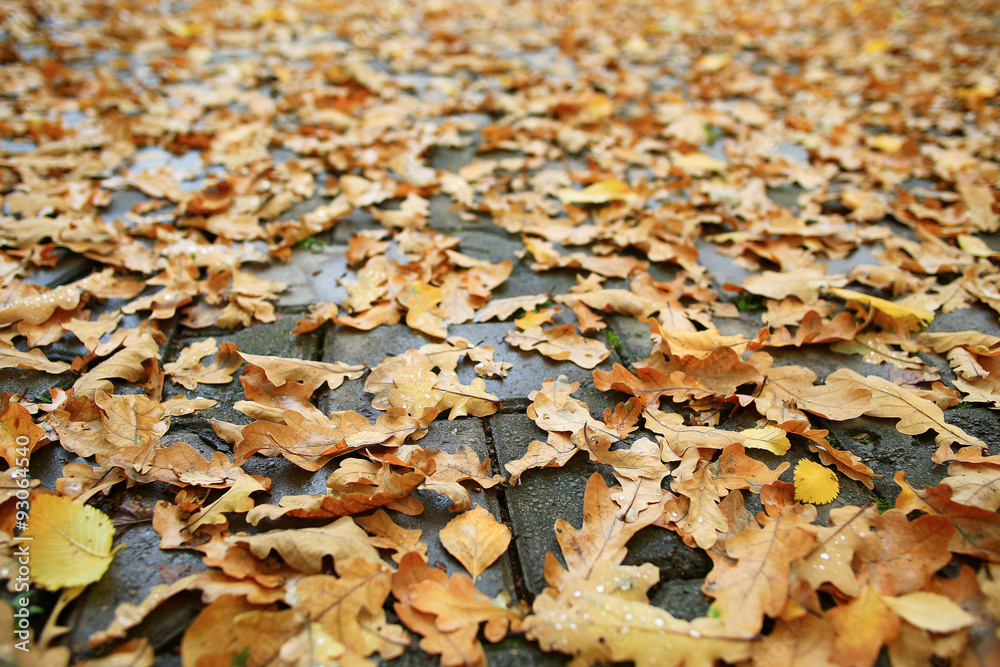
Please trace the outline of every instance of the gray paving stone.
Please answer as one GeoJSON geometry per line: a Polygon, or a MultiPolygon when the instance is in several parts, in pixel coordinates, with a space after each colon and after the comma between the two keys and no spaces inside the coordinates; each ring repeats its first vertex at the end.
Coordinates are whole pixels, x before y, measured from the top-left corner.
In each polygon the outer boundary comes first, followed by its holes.
{"type": "Polygon", "coordinates": [[[249,272],[261,279],[286,283],[290,287],[279,295],[276,305],[280,308],[306,306],[323,301],[339,302],[347,297],[347,291],[337,282],[347,273],[347,262],[344,254],[347,248],[342,245],[325,245],[318,242],[309,248],[295,248],[288,263],[277,261],[266,265],[261,269],[251,268],[249,272]]]}

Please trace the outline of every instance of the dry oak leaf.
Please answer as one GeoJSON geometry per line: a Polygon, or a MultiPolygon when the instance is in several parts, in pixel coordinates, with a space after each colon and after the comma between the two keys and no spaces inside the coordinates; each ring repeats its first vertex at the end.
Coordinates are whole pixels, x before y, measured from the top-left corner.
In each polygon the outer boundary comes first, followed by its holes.
{"type": "Polygon", "coordinates": [[[175,382],[192,391],[200,384],[228,384],[232,379],[232,375],[243,363],[235,344],[225,343],[218,347],[214,338],[208,338],[191,344],[182,350],[175,361],[163,364],[163,371],[175,382]],[[215,361],[207,367],[200,362],[201,358],[217,352],[215,361]]]}
{"type": "Polygon", "coordinates": [[[30,456],[42,441],[45,431],[34,423],[28,410],[22,404],[6,402],[7,395],[0,402],[0,454],[7,462],[11,469],[17,468],[27,469],[30,456]]]}
{"type": "Polygon", "coordinates": [[[286,564],[307,575],[318,574],[323,571],[323,559],[329,555],[335,563],[359,557],[377,564],[382,560],[364,530],[349,517],[344,516],[322,527],[270,531],[254,535],[234,535],[224,538],[227,543],[245,545],[258,559],[265,559],[272,550],[277,552],[286,564]]]}
{"type": "Polygon", "coordinates": [[[69,284],[30,296],[18,299],[12,303],[0,306],[0,326],[18,322],[25,322],[35,325],[44,324],[57,310],[72,311],[78,307],[85,295],[98,291],[115,281],[112,268],[108,268],[69,284]]]}
{"type": "MultiPolygon", "coordinates": [[[[131,479],[143,483],[153,481],[160,481],[176,486],[197,486],[209,488],[223,488],[231,486],[245,475],[241,468],[230,461],[226,455],[221,452],[213,452],[210,460],[206,460],[196,449],[185,443],[179,442],[169,446],[156,448],[148,459],[147,472],[141,474],[135,470],[132,459],[112,450],[99,451],[96,456],[100,465],[118,467],[131,479]]],[[[267,478],[257,477],[258,481],[266,487],[271,483],[267,478]]]]}
{"type": "Polygon", "coordinates": [[[848,341],[839,341],[831,345],[831,350],[840,354],[852,354],[862,356],[865,362],[869,364],[889,364],[898,368],[918,370],[926,366],[922,359],[909,355],[905,350],[895,351],[889,345],[899,344],[897,335],[889,332],[873,332],[867,331],[859,334],[855,339],[848,341]]]}
{"type": "Polygon", "coordinates": [[[484,635],[488,640],[495,643],[503,639],[509,630],[518,631],[524,611],[519,608],[510,608],[503,602],[504,594],[495,599],[489,597],[477,590],[472,580],[464,573],[455,573],[448,578],[447,584],[431,579],[426,579],[407,587],[407,601],[415,610],[435,615],[435,627],[444,632],[454,632],[467,625],[477,626],[485,621],[484,635]]]}
{"type": "Polygon", "coordinates": [[[472,481],[484,488],[491,488],[503,482],[504,478],[498,474],[490,475],[491,461],[487,459],[481,462],[475,450],[463,443],[458,443],[454,455],[442,450],[433,451],[433,456],[436,466],[433,476],[436,480],[451,482],[472,481]]]}
{"type": "Polygon", "coordinates": [[[256,355],[238,351],[239,355],[248,363],[262,368],[268,380],[274,385],[279,387],[290,381],[306,382],[319,388],[325,382],[331,390],[338,388],[347,379],[355,380],[361,377],[366,369],[363,365],[352,365],[341,362],[329,363],[298,359],[256,355]]]}
{"type": "Polygon", "coordinates": [[[567,360],[585,369],[592,369],[609,356],[610,352],[601,341],[584,337],[577,334],[572,324],[565,324],[546,331],[538,326],[523,332],[509,331],[505,337],[505,341],[526,351],[535,350],[548,357],[557,360],[567,360]]]}
{"type": "Polygon", "coordinates": [[[479,632],[479,624],[470,624],[449,632],[439,631],[434,622],[436,617],[432,614],[421,612],[406,604],[396,603],[393,608],[400,620],[412,631],[420,635],[419,648],[426,653],[433,655],[440,655],[441,667],[487,667],[486,655],[477,637],[479,632]]]}
{"type": "Polygon", "coordinates": [[[549,588],[535,599],[532,615],[526,618],[522,627],[529,639],[537,640],[544,651],[558,651],[576,657],[572,664],[587,665],[629,661],[639,667],[674,667],[715,664],[721,660],[735,664],[749,657],[751,643],[741,638],[728,638],[726,630],[717,619],[699,618],[690,622],[675,618],[666,611],[648,603],[647,592],[659,579],[656,567],[647,563],[639,567],[601,565],[589,577],[571,576],[559,592],[549,588]]]}
{"type": "Polygon", "coordinates": [[[437,373],[433,373],[431,359],[416,350],[409,349],[400,356],[384,358],[372,371],[365,382],[365,392],[376,394],[372,401],[372,407],[379,410],[386,410],[390,408],[403,408],[409,414],[425,423],[434,419],[439,412],[437,406],[443,398],[441,392],[435,389],[438,379],[437,373]]]}
{"type": "Polygon", "coordinates": [[[861,590],[853,566],[856,552],[877,553],[882,549],[873,526],[879,515],[877,508],[870,506],[859,508],[851,506],[830,509],[830,526],[814,526],[813,530],[819,543],[799,564],[798,576],[815,589],[828,582],[834,585],[845,595],[855,598],[861,590]]]}
{"type": "Polygon", "coordinates": [[[395,523],[384,510],[380,509],[368,516],[354,517],[354,522],[368,533],[369,543],[376,548],[393,550],[392,559],[400,564],[406,554],[412,553],[418,554],[426,560],[427,544],[419,539],[423,532],[419,529],[407,529],[395,523]]]}
{"type": "Polygon", "coordinates": [[[308,382],[287,381],[278,386],[268,380],[263,369],[251,364],[245,367],[239,378],[246,397],[251,404],[244,402],[237,402],[233,407],[246,415],[259,419],[264,419],[263,414],[275,414],[279,418],[272,421],[280,421],[284,410],[292,410],[300,413],[310,421],[319,424],[328,424],[331,420],[309,401],[316,387],[308,382]]]}
{"type": "Polygon", "coordinates": [[[807,555],[815,545],[815,537],[811,534],[809,525],[817,514],[813,506],[788,505],[783,507],[764,502],[767,513],[758,514],[759,526],[752,526],[729,538],[724,545],[725,555],[708,552],[715,563],[702,588],[705,594],[715,598],[714,604],[721,614],[721,619],[726,628],[740,636],[753,637],[761,630],[765,616],[778,617],[787,603],[792,565],[807,555]]]}
{"type": "Polygon", "coordinates": [[[873,390],[849,377],[834,373],[827,377],[824,384],[815,385],[816,375],[810,369],[800,366],[779,366],[764,370],[764,380],[755,400],[758,412],[778,424],[796,420],[801,410],[837,421],[856,418],[871,408],[873,390]]]}
{"type": "Polygon", "coordinates": [[[1000,510],[1000,468],[990,465],[970,465],[959,462],[949,464],[948,471],[949,476],[943,479],[941,483],[953,488],[952,501],[965,505],[971,506],[994,512],[1000,510]]]}
{"type": "Polygon", "coordinates": [[[33,494],[28,521],[28,529],[22,532],[21,537],[31,541],[32,553],[30,576],[33,584],[49,590],[86,585],[99,580],[109,566],[117,549],[111,550],[115,530],[110,519],[96,508],[53,494],[33,494]]]}
{"type": "Polygon", "coordinates": [[[802,502],[817,504],[826,504],[833,501],[839,493],[839,482],[834,472],[828,468],[807,459],[801,459],[794,470],[795,490],[795,499],[802,502]]]}
{"type": "Polygon", "coordinates": [[[294,602],[293,608],[319,623],[325,631],[359,656],[368,656],[377,651],[383,660],[389,660],[402,654],[410,640],[402,626],[388,624],[383,606],[391,589],[392,572],[384,563],[360,559],[340,561],[336,566],[337,577],[323,574],[311,575],[298,580],[289,596],[294,602]]]}
{"type": "Polygon", "coordinates": [[[602,422],[591,417],[587,404],[571,396],[579,387],[579,383],[570,383],[565,376],[560,376],[556,379],[548,378],[543,381],[542,388],[529,393],[528,397],[532,402],[525,413],[542,429],[551,432],[569,432],[575,439],[581,437],[584,429],[588,429],[589,437],[600,437],[618,441],[619,435],[602,422]]]}
{"type": "Polygon", "coordinates": [[[313,331],[327,322],[331,322],[336,321],[339,311],[335,303],[325,301],[310,306],[310,309],[308,317],[296,319],[296,327],[292,330],[291,334],[301,334],[313,331]]]}
{"type": "Polygon", "coordinates": [[[952,552],[971,555],[995,563],[1000,563],[1000,515],[994,512],[958,503],[951,499],[953,491],[949,486],[942,484],[919,491],[912,488],[906,480],[905,472],[899,470],[894,477],[894,481],[902,490],[896,501],[896,508],[905,512],[920,511],[934,517],[944,517],[956,527],[947,544],[947,548],[952,552]]]}
{"type": "Polygon", "coordinates": [[[593,374],[594,386],[601,391],[616,390],[635,396],[645,406],[657,407],[661,397],[667,396],[676,401],[682,401],[706,397],[713,393],[698,380],[680,371],[675,371],[668,374],[656,368],[636,367],[636,374],[632,374],[622,365],[615,363],[611,371],[595,370],[593,374]]]}
{"type": "Polygon", "coordinates": [[[739,354],[730,347],[717,347],[704,358],[688,357],[680,358],[672,357],[668,360],[664,355],[658,352],[636,364],[636,368],[648,368],[656,370],[672,379],[680,377],[676,373],[681,373],[720,397],[727,397],[735,395],[739,386],[746,384],[759,384],[763,379],[761,373],[756,367],[742,361],[739,354]]]}
{"type": "Polygon", "coordinates": [[[223,595],[203,609],[185,630],[180,643],[182,667],[195,667],[213,665],[231,665],[245,655],[246,664],[273,664],[277,667],[288,667],[289,663],[277,658],[282,652],[282,646],[309,625],[301,613],[294,609],[276,610],[273,606],[263,607],[249,603],[244,599],[235,595],[223,595]]]}
{"type": "Polygon", "coordinates": [[[782,424],[790,432],[798,433],[808,439],[808,446],[810,450],[816,453],[823,464],[828,466],[833,465],[845,476],[860,482],[870,489],[875,488],[871,477],[880,477],[857,456],[851,452],[837,449],[826,440],[827,430],[801,429],[806,425],[801,422],[782,424]]]}
{"type": "Polygon", "coordinates": [[[611,493],[598,472],[594,473],[588,480],[585,491],[582,526],[578,530],[562,518],[555,521],[556,538],[568,571],[563,571],[555,562],[554,556],[547,554],[545,573],[550,585],[561,588],[561,582],[568,576],[578,576],[585,579],[599,566],[620,564],[627,554],[626,544],[638,531],[654,522],[658,518],[651,512],[640,514],[635,521],[627,522],[618,517],[617,506],[611,497],[611,493]]]}
{"type": "Polygon", "coordinates": [[[448,576],[443,570],[429,567],[424,556],[411,552],[403,555],[398,569],[393,576],[392,593],[399,601],[393,607],[401,621],[413,631],[421,635],[420,648],[426,652],[441,656],[442,665],[446,667],[485,667],[486,659],[482,645],[477,639],[479,624],[468,624],[448,632],[443,632],[436,627],[434,614],[418,611],[409,605],[409,590],[411,586],[426,581],[432,581],[444,586],[448,586],[448,576]]]}
{"type": "Polygon", "coordinates": [[[381,301],[354,316],[340,315],[334,322],[360,330],[367,331],[383,325],[391,326],[397,324],[402,318],[398,307],[394,301],[381,301]]]}
{"type": "Polygon", "coordinates": [[[472,321],[478,323],[485,322],[495,317],[502,322],[520,310],[527,312],[533,311],[552,297],[548,294],[537,294],[539,295],[522,296],[491,300],[477,311],[472,321]]]}
{"type": "Polygon", "coordinates": [[[836,287],[842,287],[848,283],[847,276],[841,274],[827,275],[825,265],[815,265],[789,272],[764,271],[759,274],[747,277],[742,284],[742,289],[757,295],[778,300],[791,296],[798,298],[804,305],[818,302],[821,292],[836,287]]]}
{"type": "Polygon", "coordinates": [[[662,411],[648,407],[643,408],[644,427],[660,436],[661,458],[664,462],[678,460],[689,448],[722,449],[731,444],[744,442],[743,432],[736,432],[710,427],[685,425],[683,417],[679,414],[662,411]]]}
{"type": "Polygon", "coordinates": [[[131,461],[135,470],[141,474],[147,473],[151,468],[155,450],[160,440],[169,427],[169,419],[163,420],[165,412],[161,404],[153,401],[142,394],[110,395],[99,388],[94,392],[94,403],[103,411],[102,418],[105,439],[112,450],[108,454],[115,460],[127,459],[131,461]]]}
{"type": "Polygon", "coordinates": [[[224,525],[228,523],[224,513],[234,512],[243,513],[253,508],[255,503],[250,496],[254,492],[266,490],[264,486],[256,479],[248,474],[244,474],[221,496],[216,500],[192,513],[185,522],[188,529],[192,533],[197,532],[200,527],[208,525],[224,525]]]}
{"type": "Polygon", "coordinates": [[[954,444],[961,446],[973,446],[984,450],[988,448],[986,443],[968,434],[960,428],[947,423],[941,410],[937,405],[894,383],[876,376],[863,376],[847,368],[837,370],[826,379],[829,384],[831,380],[848,380],[869,390],[872,394],[871,405],[864,413],[871,416],[897,419],[896,430],[908,435],[917,435],[932,429],[936,434],[935,440],[940,448],[948,448],[954,444]]]}
{"type": "Polygon", "coordinates": [[[521,476],[525,471],[536,468],[553,467],[560,467],[566,464],[573,455],[579,451],[578,447],[566,433],[550,432],[546,442],[536,440],[529,443],[527,450],[521,458],[505,464],[505,468],[510,475],[510,484],[518,484],[521,476]]]}
{"type": "MultiPolygon", "coordinates": [[[[708,550],[716,544],[717,534],[727,531],[728,522],[718,506],[719,500],[730,491],[749,488],[758,494],[763,486],[775,482],[791,464],[784,462],[773,471],[764,464],[745,455],[744,445],[735,442],[724,449],[716,462],[701,466],[688,478],[677,479],[678,471],[674,473],[675,481],[672,485],[672,490],[691,499],[688,511],[683,519],[675,522],[682,531],[693,536],[698,547],[708,550]]],[[[686,455],[685,460],[695,458],[693,449],[692,454],[686,455]]]]}
{"type": "Polygon", "coordinates": [[[70,370],[70,364],[64,362],[49,360],[40,349],[31,349],[25,352],[20,350],[8,341],[0,339],[0,368],[25,368],[55,374],[70,370]]]}
{"type": "Polygon", "coordinates": [[[203,411],[216,405],[218,401],[201,397],[197,397],[190,399],[185,395],[175,396],[163,401],[161,404],[167,416],[172,417],[188,415],[197,412],[203,411]]]}
{"type": "Polygon", "coordinates": [[[259,505],[248,512],[247,521],[255,526],[263,519],[273,520],[285,515],[300,518],[334,518],[358,513],[388,505],[406,498],[424,482],[426,476],[422,471],[394,472],[387,463],[376,469],[370,480],[367,476],[356,476],[361,483],[352,482],[339,489],[332,487],[329,494],[286,496],[280,499],[278,505],[259,505]]]}
{"type": "Polygon", "coordinates": [[[279,454],[305,470],[316,471],[333,458],[373,445],[398,446],[409,435],[418,430],[419,424],[412,418],[393,411],[379,416],[374,425],[358,413],[349,411],[341,415],[339,424],[315,424],[300,413],[292,410],[282,412],[285,424],[262,421],[253,422],[242,429],[242,440],[234,450],[235,461],[240,464],[255,453],[263,450],[265,454],[274,455],[279,454]]]}
{"type": "Polygon", "coordinates": [[[827,621],[821,617],[806,614],[792,620],[778,619],[772,631],[753,643],[751,656],[755,667],[836,667],[832,660],[834,637],[828,630],[827,621]]]}
{"type": "Polygon", "coordinates": [[[874,527],[882,548],[870,554],[866,552],[861,554],[863,561],[868,561],[868,566],[859,568],[859,574],[881,593],[887,595],[901,595],[925,589],[935,572],[950,563],[949,541],[957,531],[946,517],[929,514],[908,522],[905,514],[897,509],[892,509],[877,517],[874,527]]]}
{"type": "Polygon", "coordinates": [[[495,519],[491,513],[479,504],[470,510],[460,514],[447,523],[439,534],[442,546],[458,560],[472,576],[473,583],[482,572],[506,551],[511,539],[511,534],[509,528],[495,519]]]}
{"type": "Polygon", "coordinates": [[[454,371],[441,371],[438,376],[438,380],[434,385],[434,389],[441,394],[441,398],[435,407],[442,412],[449,408],[448,420],[452,420],[462,416],[485,417],[495,413],[500,405],[499,398],[487,392],[485,382],[481,377],[473,378],[470,385],[462,385],[454,371]]]}
{"type": "Polygon", "coordinates": [[[900,620],[883,601],[883,597],[871,586],[865,586],[858,597],[846,604],[835,607],[826,613],[824,617],[827,626],[835,637],[834,642],[833,662],[844,667],[861,667],[874,664],[883,645],[891,641],[899,634],[900,620]]]}
{"type": "Polygon", "coordinates": [[[449,320],[448,314],[440,308],[441,301],[444,296],[442,289],[421,281],[417,281],[407,285],[409,292],[400,294],[397,298],[405,307],[407,311],[405,321],[407,325],[430,336],[443,339],[447,337],[447,324],[449,320]]]}
{"type": "Polygon", "coordinates": [[[574,294],[563,294],[553,297],[554,301],[567,305],[574,309],[577,304],[582,304],[590,308],[606,312],[613,311],[638,318],[645,318],[659,311],[663,306],[659,303],[638,295],[630,291],[622,289],[598,289],[574,294]]]}
{"type": "Polygon", "coordinates": [[[152,334],[142,333],[136,337],[123,348],[79,378],[73,385],[74,395],[78,397],[83,396],[93,397],[98,388],[110,394],[114,389],[110,379],[119,378],[134,383],[144,374],[144,364],[147,360],[159,359],[159,346],[152,334]]]}

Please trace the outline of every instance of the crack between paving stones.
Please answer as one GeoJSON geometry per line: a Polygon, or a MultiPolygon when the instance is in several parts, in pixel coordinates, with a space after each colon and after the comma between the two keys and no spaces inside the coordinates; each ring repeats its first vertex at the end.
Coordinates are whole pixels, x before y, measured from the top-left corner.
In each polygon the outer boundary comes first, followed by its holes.
{"type": "MultiPolygon", "coordinates": [[[[517,534],[512,520],[510,508],[506,496],[506,490],[503,483],[496,487],[497,502],[501,520],[511,531],[512,538],[507,553],[510,561],[514,586],[518,599],[526,601],[529,605],[533,603],[534,597],[528,588],[517,546],[517,534]]],[[[491,474],[502,474],[492,431],[492,425],[489,418],[479,418],[484,432],[487,450],[491,460],[491,474]]]]}

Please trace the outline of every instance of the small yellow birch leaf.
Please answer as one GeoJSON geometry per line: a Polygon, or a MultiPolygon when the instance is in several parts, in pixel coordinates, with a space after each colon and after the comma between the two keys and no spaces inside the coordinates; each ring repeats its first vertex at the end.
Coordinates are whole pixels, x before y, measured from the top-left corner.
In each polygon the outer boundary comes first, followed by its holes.
{"type": "Polygon", "coordinates": [[[595,183],[581,190],[566,188],[561,189],[556,193],[558,198],[564,203],[581,204],[600,204],[618,200],[629,200],[635,197],[635,193],[628,184],[618,179],[609,178],[595,183]]]}
{"type": "Polygon", "coordinates": [[[948,597],[938,594],[924,591],[920,591],[896,597],[882,596],[883,603],[904,620],[922,629],[937,633],[950,633],[975,624],[976,619],[948,597]]]}
{"type": "Polygon", "coordinates": [[[890,301],[852,290],[840,288],[832,288],[828,292],[845,300],[853,300],[870,306],[893,318],[900,319],[914,316],[924,324],[929,324],[934,318],[933,312],[918,308],[912,308],[890,301]]]}
{"type": "Polygon", "coordinates": [[[839,493],[839,484],[836,475],[833,471],[819,464],[803,458],[796,466],[794,473],[795,499],[804,502],[816,504],[825,504],[831,502],[839,493]]]}
{"type": "Polygon", "coordinates": [[[51,590],[89,584],[100,579],[110,564],[114,553],[111,549],[114,532],[112,521],[97,509],[60,496],[45,494],[34,496],[28,520],[29,527],[21,536],[31,538],[31,580],[39,587],[51,590]]]}
{"type": "Polygon", "coordinates": [[[762,428],[754,428],[746,429],[740,433],[745,438],[743,443],[746,448],[761,448],[780,456],[786,454],[790,447],[790,443],[788,439],[787,434],[784,430],[776,426],[769,426],[762,428]]]}

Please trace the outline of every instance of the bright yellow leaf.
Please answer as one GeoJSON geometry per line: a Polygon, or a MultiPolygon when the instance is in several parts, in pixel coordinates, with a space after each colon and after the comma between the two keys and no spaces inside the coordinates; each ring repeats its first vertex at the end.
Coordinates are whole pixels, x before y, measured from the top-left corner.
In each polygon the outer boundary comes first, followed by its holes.
{"type": "Polygon", "coordinates": [[[33,497],[28,521],[29,527],[21,536],[31,538],[31,551],[30,572],[32,581],[39,587],[51,590],[89,584],[100,579],[113,559],[112,542],[115,531],[110,518],[95,508],[60,496],[45,494],[33,497]]]}
{"type": "Polygon", "coordinates": [[[612,201],[620,201],[634,199],[636,195],[629,185],[623,181],[611,178],[600,181],[580,190],[569,188],[560,189],[557,193],[557,197],[564,203],[582,204],[600,204],[612,201]]]}
{"type": "Polygon", "coordinates": [[[839,494],[839,484],[835,472],[819,464],[803,458],[796,466],[794,473],[795,499],[801,501],[814,504],[825,504],[830,502],[839,494]]]}
{"type": "Polygon", "coordinates": [[[914,317],[924,324],[929,324],[934,318],[934,313],[925,309],[908,307],[897,303],[852,290],[840,288],[831,288],[828,293],[846,300],[853,300],[870,306],[896,319],[904,319],[908,317],[914,317]]]}
{"type": "Polygon", "coordinates": [[[864,45],[864,51],[868,54],[882,53],[886,51],[891,47],[891,43],[887,39],[881,38],[868,40],[864,45]]]}
{"type": "Polygon", "coordinates": [[[869,145],[886,153],[893,153],[899,150],[904,144],[906,140],[902,137],[891,135],[881,134],[883,135],[877,135],[868,140],[869,145]]]}
{"type": "Polygon", "coordinates": [[[761,448],[780,456],[786,454],[790,446],[787,434],[784,430],[776,426],[768,426],[763,428],[756,428],[746,429],[740,433],[745,437],[743,444],[746,448],[761,448]]]}
{"type": "Polygon", "coordinates": [[[702,57],[697,61],[697,67],[703,71],[710,72],[715,72],[721,69],[729,63],[732,59],[732,54],[726,52],[722,53],[709,54],[702,57]]]}

